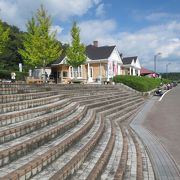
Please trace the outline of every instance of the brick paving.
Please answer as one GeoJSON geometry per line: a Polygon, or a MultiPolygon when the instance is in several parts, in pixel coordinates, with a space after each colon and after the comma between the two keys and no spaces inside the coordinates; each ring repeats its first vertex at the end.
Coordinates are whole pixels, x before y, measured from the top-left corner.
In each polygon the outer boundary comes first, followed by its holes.
{"type": "MultiPolygon", "coordinates": [[[[180,172],[176,164],[162,144],[160,142],[158,138],[153,134],[153,130],[150,131],[143,126],[144,122],[149,120],[148,119],[149,115],[156,104],[158,99],[154,97],[148,101],[143,108],[135,117],[131,124],[131,126],[140,137],[146,146],[149,154],[150,154],[150,158],[152,162],[156,178],[162,180],[179,180],[180,178],[180,172]]],[[[153,116],[151,119],[151,121],[154,117],[154,122],[159,120],[155,118],[157,116],[153,116]]],[[[163,126],[162,122],[157,126],[163,126]]],[[[172,113],[171,115],[171,119],[173,119],[172,113]]],[[[160,110],[159,113],[163,114],[160,110]]]]}

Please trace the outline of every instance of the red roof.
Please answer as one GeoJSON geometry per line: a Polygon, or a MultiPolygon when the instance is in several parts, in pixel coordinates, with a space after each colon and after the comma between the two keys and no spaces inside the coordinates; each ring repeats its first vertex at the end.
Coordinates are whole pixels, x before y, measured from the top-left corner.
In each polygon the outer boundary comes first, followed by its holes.
{"type": "Polygon", "coordinates": [[[149,74],[154,74],[154,72],[145,68],[142,67],[140,71],[140,74],[144,75],[149,74]]]}

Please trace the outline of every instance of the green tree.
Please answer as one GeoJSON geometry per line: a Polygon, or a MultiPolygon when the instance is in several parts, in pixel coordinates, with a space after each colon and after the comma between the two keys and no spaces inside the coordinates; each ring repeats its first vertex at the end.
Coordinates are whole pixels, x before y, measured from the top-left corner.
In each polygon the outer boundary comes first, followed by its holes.
{"type": "Polygon", "coordinates": [[[7,42],[5,49],[4,47],[3,53],[0,54],[0,60],[1,58],[0,65],[0,69],[8,69],[13,71],[18,70],[18,65],[19,63],[23,63],[22,57],[21,56],[18,52],[19,47],[20,48],[23,48],[22,44],[23,38],[24,33],[20,31],[18,27],[9,25],[5,22],[2,23],[4,31],[9,31],[9,34],[8,39],[9,37],[8,44],[7,42]]]}
{"type": "Polygon", "coordinates": [[[77,22],[74,22],[71,30],[72,41],[71,44],[67,49],[67,63],[72,66],[75,70],[75,79],[76,77],[77,71],[77,67],[84,63],[86,59],[85,51],[85,47],[80,41],[80,30],[76,23],[77,22]]]}
{"type": "Polygon", "coordinates": [[[9,37],[9,29],[7,29],[5,30],[3,26],[3,24],[0,19],[0,54],[3,52],[7,44],[9,37]]]}
{"type": "Polygon", "coordinates": [[[41,6],[39,10],[38,8],[36,15],[29,20],[27,24],[27,32],[24,37],[24,41],[23,43],[24,49],[19,49],[19,53],[21,54],[23,58],[25,63],[33,67],[38,66],[45,68],[46,65],[49,64],[58,58],[60,57],[61,51],[60,45],[56,39],[56,32],[51,32],[50,28],[51,28],[52,21],[51,23],[51,17],[49,16],[47,12],[41,4],[41,6]]]}

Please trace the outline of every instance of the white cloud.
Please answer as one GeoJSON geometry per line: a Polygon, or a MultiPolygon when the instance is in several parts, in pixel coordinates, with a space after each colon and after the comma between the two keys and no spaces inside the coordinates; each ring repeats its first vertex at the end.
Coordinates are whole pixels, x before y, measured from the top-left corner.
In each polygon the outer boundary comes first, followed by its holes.
{"type": "Polygon", "coordinates": [[[91,8],[98,5],[101,1],[102,0],[30,0],[8,0],[10,1],[4,0],[0,0],[0,9],[1,9],[0,13],[0,17],[5,21],[6,21],[11,24],[19,26],[20,28],[24,30],[25,29],[25,25],[27,21],[40,6],[40,4],[44,4],[49,13],[50,14],[57,19],[62,20],[67,20],[69,17],[74,16],[81,16],[88,12],[91,8]]]}
{"type": "Polygon", "coordinates": [[[162,12],[156,12],[158,13],[153,13],[146,16],[145,17],[146,20],[151,21],[159,21],[165,19],[165,20],[170,19],[176,19],[180,18],[180,14],[173,14],[162,12]]]}
{"type": "Polygon", "coordinates": [[[96,10],[96,16],[99,17],[103,17],[105,14],[104,4],[102,3],[100,4],[99,4],[96,10]]]}
{"type": "Polygon", "coordinates": [[[180,39],[178,38],[180,33],[180,22],[175,21],[160,25],[156,26],[151,26],[132,33],[128,32],[117,32],[116,28],[117,28],[116,22],[113,20],[88,20],[90,21],[81,22],[79,25],[81,29],[81,35],[82,41],[87,44],[92,43],[93,40],[98,40],[100,45],[112,45],[116,44],[121,52],[126,56],[131,56],[138,55],[142,63],[142,65],[153,70],[154,61],[154,55],[158,52],[162,52],[162,55],[157,57],[157,59],[160,64],[157,68],[158,71],[165,71],[166,61],[171,61],[171,71],[180,71],[179,61],[180,57],[180,39]]]}
{"type": "Polygon", "coordinates": [[[90,21],[81,22],[79,25],[81,32],[81,36],[84,42],[86,43],[90,43],[94,40],[98,40],[101,45],[105,44],[110,43],[112,36],[111,38],[111,33],[113,36],[113,33],[115,30],[117,26],[115,21],[113,20],[88,20],[90,21]]]}
{"type": "Polygon", "coordinates": [[[63,30],[63,28],[57,25],[53,25],[55,26],[51,26],[50,31],[52,32],[56,31],[57,34],[61,34],[61,33],[63,30]]]}

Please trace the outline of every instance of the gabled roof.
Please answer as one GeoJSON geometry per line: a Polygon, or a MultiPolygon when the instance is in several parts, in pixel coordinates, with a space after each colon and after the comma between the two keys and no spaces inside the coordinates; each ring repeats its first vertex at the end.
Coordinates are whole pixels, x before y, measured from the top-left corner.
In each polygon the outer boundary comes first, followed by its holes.
{"type": "Polygon", "coordinates": [[[134,59],[135,63],[138,57],[136,56],[133,57],[123,57],[122,61],[124,65],[126,65],[131,64],[134,59]]]}
{"type": "Polygon", "coordinates": [[[140,74],[145,74],[143,75],[148,74],[154,74],[154,72],[145,68],[142,67],[140,71],[140,74]]]}
{"type": "Polygon", "coordinates": [[[92,45],[88,45],[86,48],[86,54],[88,58],[92,60],[107,59],[109,58],[111,54],[115,47],[116,46],[105,46],[97,47],[92,45]]]}
{"type": "Polygon", "coordinates": [[[63,60],[65,57],[65,55],[62,55],[61,57],[54,62],[52,63],[55,64],[60,64],[63,60]]]}
{"type": "MultiPolygon", "coordinates": [[[[86,46],[86,54],[89,59],[93,60],[108,59],[110,56],[115,47],[116,46],[105,46],[97,47],[93,45],[90,45],[86,46]]],[[[60,64],[63,60],[65,57],[65,55],[62,56],[57,60],[52,64],[60,64]]]]}

